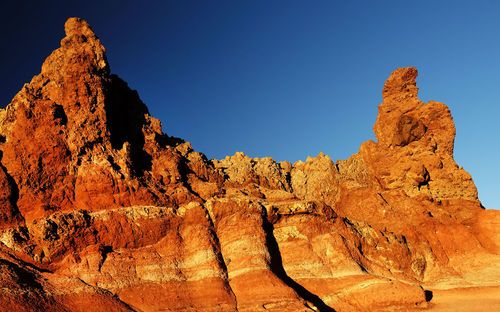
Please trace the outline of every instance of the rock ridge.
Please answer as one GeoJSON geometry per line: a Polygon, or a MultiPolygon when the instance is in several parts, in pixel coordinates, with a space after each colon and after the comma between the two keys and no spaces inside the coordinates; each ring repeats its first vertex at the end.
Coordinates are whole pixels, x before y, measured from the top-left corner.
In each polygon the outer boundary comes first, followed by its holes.
{"type": "Polygon", "coordinates": [[[418,100],[417,70],[412,67],[396,69],[385,82],[374,130],[377,141],[367,141],[348,159],[335,161],[322,153],[303,162],[275,162],[271,157],[251,158],[240,152],[220,160],[209,160],[191,147],[190,143],[163,133],[160,121],[152,117],[136,91],[111,72],[103,45],[85,19],[69,18],[61,44],[45,61],[41,72],[27,83],[0,115],[0,311],[419,311],[433,309],[432,291],[462,287],[499,287],[500,274],[499,213],[482,208],[472,177],[453,160],[455,125],[446,104],[418,100]]]}

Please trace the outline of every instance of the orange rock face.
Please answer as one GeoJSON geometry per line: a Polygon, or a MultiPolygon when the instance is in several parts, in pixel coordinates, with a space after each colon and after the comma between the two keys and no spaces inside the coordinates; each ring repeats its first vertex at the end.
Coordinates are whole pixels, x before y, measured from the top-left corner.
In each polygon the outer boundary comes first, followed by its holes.
{"type": "MultiPolygon", "coordinates": [[[[487,296],[499,288],[500,274],[499,213],[482,209],[472,177],[453,161],[455,127],[448,106],[437,102],[422,103],[418,98],[415,67],[394,70],[383,88],[383,100],[374,129],[377,140],[363,143],[358,153],[336,164],[325,154],[293,164],[266,158],[251,158],[239,152],[222,160],[209,160],[182,140],[163,134],[160,122],[151,116],[136,92],[110,70],[102,44],[84,19],[70,18],[65,25],[66,37],[42,65],[42,72],[31,80],[0,113],[0,286],[0,311],[408,311],[433,309],[432,293],[451,294],[450,289],[492,287],[487,296]]],[[[442,308],[443,300],[435,307],[442,308]]]]}

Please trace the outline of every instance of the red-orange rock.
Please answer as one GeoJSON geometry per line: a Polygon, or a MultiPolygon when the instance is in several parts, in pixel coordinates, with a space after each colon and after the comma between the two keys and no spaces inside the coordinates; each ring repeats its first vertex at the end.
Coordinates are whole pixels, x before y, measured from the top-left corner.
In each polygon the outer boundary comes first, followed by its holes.
{"type": "Polygon", "coordinates": [[[239,152],[222,160],[207,160],[203,154],[194,151],[189,143],[162,133],[160,121],[151,117],[135,91],[110,71],[102,44],[84,19],[70,18],[65,25],[66,37],[44,63],[40,74],[31,79],[0,114],[0,243],[0,311],[369,311],[409,311],[439,308],[442,300],[433,305],[431,289],[444,296],[464,292],[463,287],[486,288],[488,296],[500,286],[499,213],[482,209],[472,177],[453,161],[455,127],[449,110],[442,102],[420,102],[416,85],[417,70],[413,68],[396,69],[384,85],[382,102],[374,129],[377,140],[364,142],[356,155],[335,163],[324,153],[301,162],[276,162],[271,158],[251,158],[239,152]]]}
{"type": "Polygon", "coordinates": [[[12,179],[8,174],[3,166],[0,163],[0,229],[6,227],[10,227],[14,225],[20,224],[24,221],[17,207],[18,191],[17,187],[12,179]]]}
{"type": "MultiPolygon", "coordinates": [[[[184,160],[184,155],[172,147],[181,142],[162,134],[160,122],[151,117],[135,91],[130,90],[120,78],[110,74],[104,48],[87,23],[82,19],[70,18],[65,25],[66,36],[61,42],[61,47],[53,52],[43,64],[41,73],[33,78],[15,97],[12,102],[2,113],[0,132],[5,142],[0,148],[3,153],[2,163],[15,181],[19,189],[18,208],[26,219],[31,220],[48,215],[59,210],[79,208],[97,210],[106,207],[127,206],[137,204],[156,204],[179,203],[192,200],[198,196],[184,187],[189,175],[201,174],[209,165],[206,159],[200,158],[193,161],[184,160]],[[194,162],[198,169],[189,172],[185,166],[194,162]]],[[[215,178],[204,172],[203,179],[215,178]]]]}

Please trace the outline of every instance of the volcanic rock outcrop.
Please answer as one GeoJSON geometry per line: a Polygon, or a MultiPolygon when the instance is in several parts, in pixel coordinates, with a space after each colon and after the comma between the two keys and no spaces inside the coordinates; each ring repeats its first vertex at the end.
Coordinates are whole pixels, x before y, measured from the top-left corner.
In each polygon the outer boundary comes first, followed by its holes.
{"type": "Polygon", "coordinates": [[[482,208],[471,176],[453,161],[455,127],[449,110],[445,104],[418,100],[415,68],[400,68],[393,72],[383,87],[383,100],[374,129],[377,140],[363,143],[358,153],[343,161],[334,162],[323,153],[302,163],[276,162],[270,158],[250,158],[242,153],[220,160],[210,160],[194,150],[189,143],[162,133],[161,123],[150,115],[136,92],[117,76],[111,74],[103,46],[85,20],[70,17],[65,26],[66,36],[43,64],[41,73],[33,78],[0,113],[0,311],[414,311],[433,308],[432,291],[460,287],[498,287],[500,283],[499,213],[482,208]]]}

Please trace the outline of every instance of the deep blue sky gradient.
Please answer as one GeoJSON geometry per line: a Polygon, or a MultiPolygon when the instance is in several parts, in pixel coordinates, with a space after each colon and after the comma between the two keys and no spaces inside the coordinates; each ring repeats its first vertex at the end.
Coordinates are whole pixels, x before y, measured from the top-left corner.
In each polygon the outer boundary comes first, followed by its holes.
{"type": "Polygon", "coordinates": [[[420,99],[442,101],[451,108],[457,130],[455,156],[456,162],[471,173],[479,190],[479,196],[486,207],[500,209],[499,186],[500,124],[500,77],[500,2],[496,1],[216,1],[103,1],[3,1],[0,5],[0,26],[2,37],[0,84],[0,105],[4,107],[32,76],[39,73],[43,60],[56,48],[64,35],[63,24],[69,16],[83,17],[91,24],[105,46],[112,71],[128,82],[130,87],[137,90],[152,114],[163,122],[164,131],[189,141],[209,158],[222,158],[240,150],[253,157],[271,156],[275,159],[295,162],[323,151],[334,159],[345,159],[357,151],[361,143],[374,137],[372,129],[380,102],[383,83],[396,67],[416,66],[419,72],[420,99]]]}

